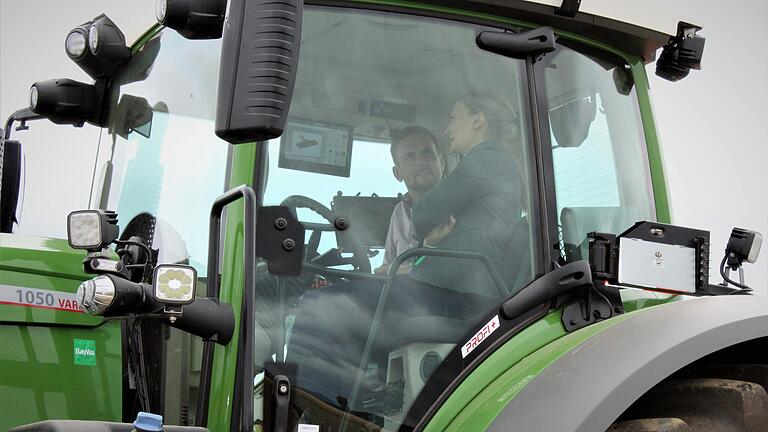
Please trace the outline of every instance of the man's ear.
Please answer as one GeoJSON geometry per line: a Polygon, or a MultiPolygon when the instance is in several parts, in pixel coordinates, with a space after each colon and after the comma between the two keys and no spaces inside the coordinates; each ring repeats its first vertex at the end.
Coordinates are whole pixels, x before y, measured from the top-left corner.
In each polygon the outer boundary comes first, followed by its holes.
{"type": "Polygon", "coordinates": [[[404,181],[403,180],[402,176],[400,174],[399,170],[397,166],[393,166],[392,168],[392,172],[395,178],[400,182],[404,181]]]}

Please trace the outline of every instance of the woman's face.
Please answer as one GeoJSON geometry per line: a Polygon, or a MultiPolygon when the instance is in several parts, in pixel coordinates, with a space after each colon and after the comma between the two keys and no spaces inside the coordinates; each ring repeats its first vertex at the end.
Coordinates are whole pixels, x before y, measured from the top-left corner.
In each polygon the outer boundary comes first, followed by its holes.
{"type": "Polygon", "coordinates": [[[483,141],[481,131],[482,123],[481,114],[472,114],[467,106],[462,101],[456,101],[450,115],[450,122],[445,132],[449,140],[451,151],[458,154],[466,154],[477,144],[483,141]]]}

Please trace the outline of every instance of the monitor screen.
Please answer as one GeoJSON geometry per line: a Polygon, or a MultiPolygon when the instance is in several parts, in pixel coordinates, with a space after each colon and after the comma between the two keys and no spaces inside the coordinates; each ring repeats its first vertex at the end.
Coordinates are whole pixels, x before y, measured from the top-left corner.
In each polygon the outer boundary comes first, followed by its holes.
{"type": "Polygon", "coordinates": [[[352,129],[347,126],[329,123],[296,119],[290,119],[281,138],[278,166],[284,168],[338,176],[349,177],[352,146],[352,129]]]}

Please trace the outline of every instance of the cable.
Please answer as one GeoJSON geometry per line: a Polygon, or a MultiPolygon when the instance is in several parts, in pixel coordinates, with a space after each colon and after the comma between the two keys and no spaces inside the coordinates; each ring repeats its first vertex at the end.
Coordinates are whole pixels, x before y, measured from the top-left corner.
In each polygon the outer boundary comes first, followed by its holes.
{"type": "Polygon", "coordinates": [[[610,314],[606,319],[612,318],[614,314],[613,307],[612,303],[611,303],[605,295],[605,294],[600,291],[597,287],[593,285],[592,290],[596,292],[606,303],[609,306],[610,314]]]}
{"type": "Polygon", "coordinates": [[[726,262],[728,257],[728,253],[726,253],[721,262],[720,267],[720,273],[726,283],[729,283],[741,289],[730,294],[745,292],[751,292],[752,290],[751,288],[743,284],[737,283],[726,276],[725,271],[726,262]]]}

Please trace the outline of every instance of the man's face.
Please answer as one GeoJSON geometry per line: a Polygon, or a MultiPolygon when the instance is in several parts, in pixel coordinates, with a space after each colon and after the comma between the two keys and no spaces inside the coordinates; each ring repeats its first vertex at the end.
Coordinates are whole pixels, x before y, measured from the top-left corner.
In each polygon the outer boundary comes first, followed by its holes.
{"type": "Polygon", "coordinates": [[[424,193],[433,187],[442,177],[442,162],[438,155],[435,143],[427,137],[416,134],[404,138],[397,147],[395,156],[396,162],[392,172],[398,180],[404,182],[409,191],[424,193]]]}

